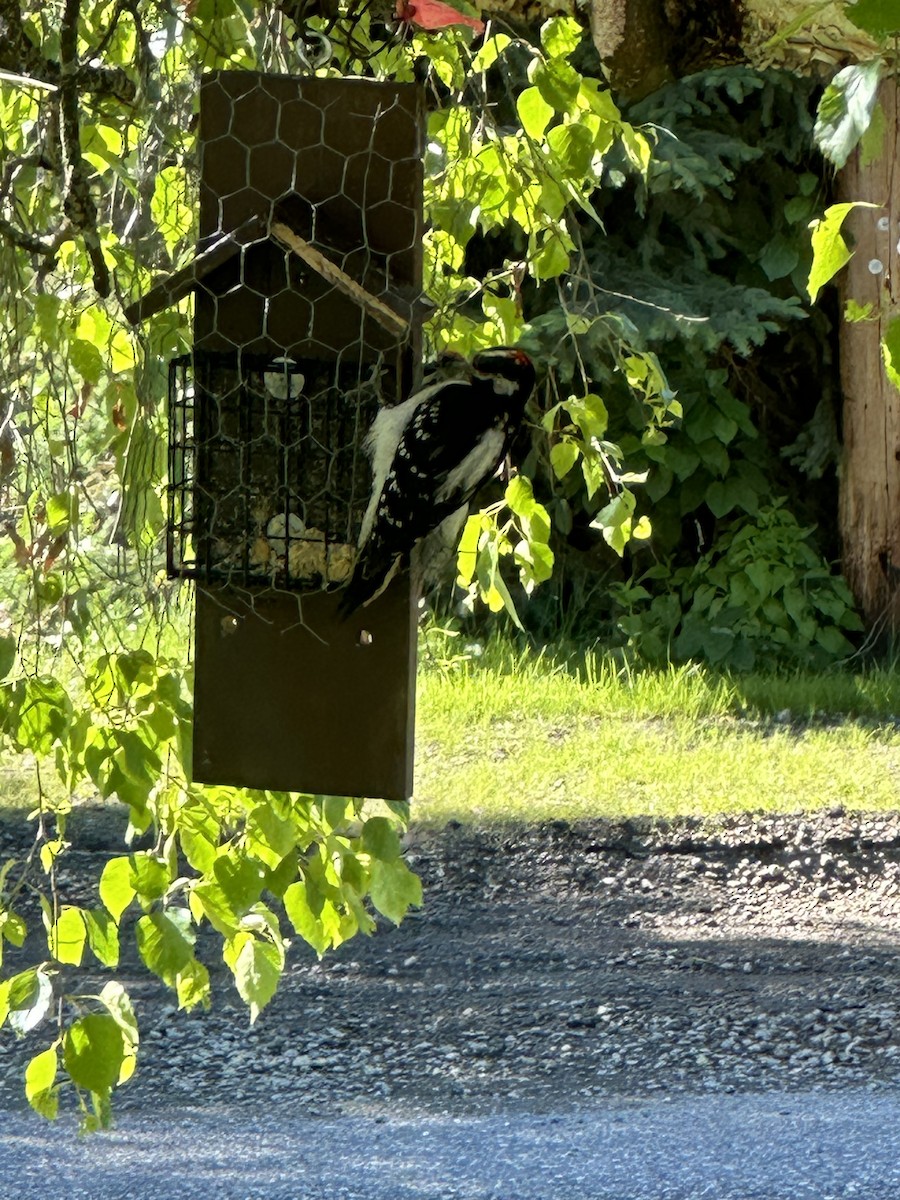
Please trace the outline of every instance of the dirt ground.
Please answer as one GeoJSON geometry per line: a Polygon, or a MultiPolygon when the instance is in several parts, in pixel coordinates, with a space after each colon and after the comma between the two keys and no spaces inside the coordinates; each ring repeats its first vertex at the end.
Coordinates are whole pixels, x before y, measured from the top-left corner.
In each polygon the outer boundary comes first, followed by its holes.
{"type": "MultiPolygon", "coordinates": [[[[850,1088],[892,1089],[900,1079],[900,815],[865,816],[834,810],[813,816],[736,818],[709,826],[696,821],[552,824],[484,830],[458,826],[409,834],[407,852],[425,887],[425,907],[397,929],[382,925],[372,938],[357,938],[321,962],[296,938],[278,994],[253,1028],[223,966],[217,935],[202,932],[197,948],[214,978],[215,1002],[210,1013],[177,1014],[170,995],[127,952],[118,973],[135,997],[143,1038],[138,1074],[117,1096],[118,1109],[172,1106],[290,1102],[306,1115],[369,1115],[390,1110],[443,1113],[556,1112],[587,1106],[602,1096],[850,1088]]],[[[107,814],[82,813],[61,884],[68,897],[87,902],[105,856],[118,852],[107,814]]],[[[22,1104],[21,1065],[48,1040],[35,1035],[19,1044],[5,1028],[0,1035],[0,1108],[22,1104]]],[[[22,844],[18,828],[0,827],[0,861],[22,844]]]]}

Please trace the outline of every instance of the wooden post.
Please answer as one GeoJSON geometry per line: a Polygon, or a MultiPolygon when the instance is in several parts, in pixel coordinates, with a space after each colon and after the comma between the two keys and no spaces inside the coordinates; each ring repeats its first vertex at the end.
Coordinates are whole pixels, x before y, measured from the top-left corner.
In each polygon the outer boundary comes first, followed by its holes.
{"type": "Polygon", "coordinates": [[[844,226],[855,244],[855,253],[843,276],[841,298],[873,306],[872,320],[852,323],[844,320],[840,328],[840,361],[843,396],[843,456],[840,487],[840,526],[843,548],[843,571],[869,625],[880,631],[900,629],[900,391],[886,378],[880,342],[890,321],[900,314],[900,184],[896,168],[900,147],[897,82],[889,78],[882,86],[879,98],[885,113],[885,143],[877,160],[863,165],[858,149],[838,177],[839,201],[868,201],[881,207],[853,210],[844,226]]]}

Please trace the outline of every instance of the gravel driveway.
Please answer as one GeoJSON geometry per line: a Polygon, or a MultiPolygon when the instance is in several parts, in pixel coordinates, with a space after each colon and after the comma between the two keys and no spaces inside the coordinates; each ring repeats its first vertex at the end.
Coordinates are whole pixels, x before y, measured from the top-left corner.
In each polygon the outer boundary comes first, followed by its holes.
{"type": "MultiPolygon", "coordinates": [[[[276,998],[252,1029],[222,967],[211,1013],[177,1014],[155,982],[135,972],[128,984],[138,1003],[143,1036],[141,1069],[116,1099],[121,1126],[99,1151],[79,1149],[75,1167],[126,1150],[134,1166],[137,1130],[152,1130],[170,1164],[183,1146],[238,1148],[264,1130],[269,1145],[347,1147],[311,1191],[274,1174],[259,1191],[218,1174],[217,1190],[202,1191],[205,1167],[197,1161],[197,1196],[495,1197],[499,1200],[597,1197],[762,1200],[859,1196],[869,1200],[898,1200],[900,1177],[895,1130],[900,1130],[900,956],[900,816],[859,817],[835,812],[814,817],[737,819],[710,828],[694,822],[646,825],[596,823],[485,831],[458,827],[410,837],[409,856],[426,885],[426,908],[401,926],[348,944],[322,963],[299,951],[276,998]],[[376,1182],[394,1160],[414,1164],[385,1191],[376,1182]],[[673,1147],[669,1165],[660,1161],[660,1145],[673,1147]]],[[[0,1145],[0,1177],[17,1183],[1,1197],[27,1197],[28,1146],[46,1135],[36,1118],[9,1113],[0,1145]]],[[[0,1036],[0,1108],[21,1109],[20,1064],[30,1049],[0,1036]]],[[[103,835],[91,828],[67,870],[75,893],[105,852],[103,835]]],[[[44,1195],[166,1197],[178,1190],[86,1191],[76,1177],[44,1195]]],[[[205,960],[215,966],[215,938],[205,960]]]]}

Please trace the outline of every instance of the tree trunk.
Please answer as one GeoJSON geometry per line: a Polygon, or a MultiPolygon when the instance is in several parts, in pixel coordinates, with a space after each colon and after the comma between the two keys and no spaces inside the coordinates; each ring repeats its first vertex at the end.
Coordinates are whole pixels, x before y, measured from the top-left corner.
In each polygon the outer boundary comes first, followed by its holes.
{"type": "Polygon", "coordinates": [[[592,36],[611,83],[617,92],[636,98],[646,95],[662,86],[671,77],[670,64],[673,37],[662,0],[593,0],[590,11],[592,36]]]}
{"type": "Polygon", "coordinates": [[[840,525],[843,548],[843,571],[869,624],[877,630],[900,630],[900,391],[886,377],[880,343],[889,322],[900,314],[900,220],[900,179],[895,168],[900,152],[900,91],[896,80],[886,80],[879,95],[885,114],[885,144],[877,160],[863,166],[858,150],[838,177],[838,200],[866,200],[885,207],[852,211],[844,228],[855,240],[855,252],[842,281],[842,298],[873,305],[873,320],[854,323],[840,323],[840,353],[843,396],[843,457],[840,496],[840,525]]]}

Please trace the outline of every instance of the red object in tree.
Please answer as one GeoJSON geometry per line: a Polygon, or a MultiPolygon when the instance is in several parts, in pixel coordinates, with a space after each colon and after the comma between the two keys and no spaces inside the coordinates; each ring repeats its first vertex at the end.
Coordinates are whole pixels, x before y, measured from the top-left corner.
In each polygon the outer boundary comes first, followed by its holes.
{"type": "Polygon", "coordinates": [[[479,33],[484,33],[485,25],[483,21],[462,13],[440,0],[396,0],[396,16],[401,21],[425,30],[432,31],[455,25],[463,25],[471,27],[479,33]]]}

